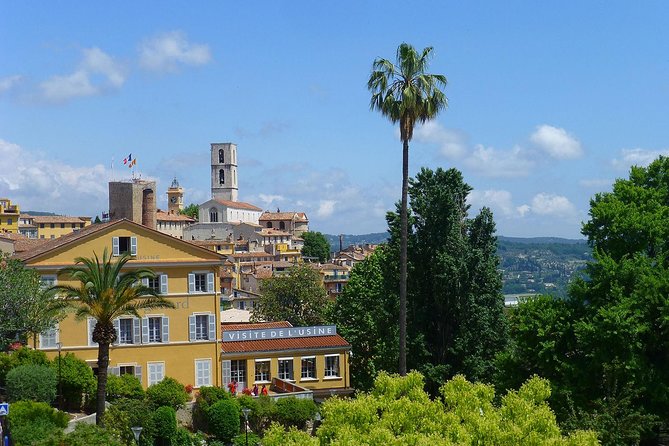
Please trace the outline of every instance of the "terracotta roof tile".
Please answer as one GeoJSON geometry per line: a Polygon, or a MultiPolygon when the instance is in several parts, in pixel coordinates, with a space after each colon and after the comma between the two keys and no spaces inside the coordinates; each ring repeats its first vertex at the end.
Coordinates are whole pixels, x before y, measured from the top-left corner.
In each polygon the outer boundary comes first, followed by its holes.
{"type": "Polygon", "coordinates": [[[156,217],[157,221],[178,221],[191,222],[195,222],[196,220],[186,215],[180,214],[169,213],[158,209],[156,213],[156,217]]]}
{"type": "Polygon", "coordinates": [[[86,222],[79,217],[61,216],[33,216],[33,223],[37,224],[44,223],[83,223],[86,222]]]}
{"type": "Polygon", "coordinates": [[[300,213],[294,212],[272,212],[266,211],[260,216],[259,221],[270,221],[291,220],[308,221],[305,213],[301,212],[300,213]]]}
{"type": "Polygon", "coordinates": [[[257,211],[262,211],[262,209],[255,206],[249,203],[235,201],[231,201],[218,199],[213,200],[228,207],[239,209],[243,209],[257,211]]]}
{"type": "Polygon", "coordinates": [[[223,326],[223,331],[246,330],[260,329],[283,328],[288,328],[293,326],[289,322],[285,321],[279,321],[275,322],[266,322],[245,324],[241,324],[233,325],[235,324],[227,325],[223,326]]]}

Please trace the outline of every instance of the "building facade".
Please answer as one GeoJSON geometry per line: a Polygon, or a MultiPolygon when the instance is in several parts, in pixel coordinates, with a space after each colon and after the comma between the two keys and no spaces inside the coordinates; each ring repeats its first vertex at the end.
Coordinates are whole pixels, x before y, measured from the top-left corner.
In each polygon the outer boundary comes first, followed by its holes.
{"type": "Polygon", "coordinates": [[[259,219],[259,224],[264,228],[265,228],[289,232],[293,237],[300,237],[304,232],[308,232],[309,230],[308,224],[309,220],[304,212],[274,212],[264,211],[259,219]]]}
{"type": "Polygon", "coordinates": [[[258,225],[258,220],[263,210],[249,203],[219,199],[211,199],[199,205],[199,223],[245,223],[258,225]]]}
{"type": "Polygon", "coordinates": [[[228,201],[236,202],[238,198],[237,158],[237,148],[236,144],[230,143],[211,143],[211,194],[212,198],[228,201]]]}
{"type": "Polygon", "coordinates": [[[175,176],[170,187],[167,192],[168,200],[168,213],[175,214],[179,214],[180,211],[184,209],[183,196],[183,188],[179,184],[175,176]]]}
{"type": "Polygon", "coordinates": [[[109,183],[109,220],[127,219],[152,229],[156,229],[156,182],[139,179],[135,179],[127,181],[117,181],[109,183]]]}
{"type": "Polygon", "coordinates": [[[0,198],[0,232],[11,233],[19,233],[19,221],[20,215],[19,206],[16,204],[12,204],[10,199],[4,198],[0,198]]]}
{"type": "MultiPolygon", "coordinates": [[[[37,238],[42,239],[54,239],[80,230],[90,225],[91,225],[91,217],[85,217],[53,216],[32,216],[32,225],[37,229],[37,238]]],[[[22,220],[29,220],[22,217],[22,220]]]]}
{"type": "MultiPolygon", "coordinates": [[[[175,305],[172,309],[141,310],[139,318],[124,316],[114,321],[118,339],[111,347],[109,367],[110,374],[132,374],[139,378],[145,388],[169,375],[185,385],[191,384],[195,387],[221,385],[220,355],[220,298],[218,277],[222,256],[218,254],[124,219],[90,226],[75,233],[52,240],[33,249],[16,255],[28,267],[37,270],[45,284],[77,285],[68,278],[59,274],[61,268],[74,265],[76,257],[92,257],[94,252],[101,256],[104,249],[116,256],[128,251],[132,258],[125,266],[128,270],[141,267],[149,268],[155,272],[156,278],[144,282],[175,305]]],[[[96,320],[77,320],[72,313],[55,327],[39,336],[38,349],[45,351],[51,359],[58,355],[58,344],[62,344],[62,352],[71,352],[85,361],[95,370],[97,366],[97,346],[91,339],[96,320]]]]}

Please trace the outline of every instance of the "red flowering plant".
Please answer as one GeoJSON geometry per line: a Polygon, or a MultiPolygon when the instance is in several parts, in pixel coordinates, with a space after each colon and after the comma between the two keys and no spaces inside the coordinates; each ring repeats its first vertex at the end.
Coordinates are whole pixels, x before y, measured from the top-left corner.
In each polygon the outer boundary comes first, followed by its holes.
{"type": "Polygon", "coordinates": [[[187,384],[185,387],[186,392],[189,394],[191,394],[193,390],[193,385],[191,384],[187,384]]]}

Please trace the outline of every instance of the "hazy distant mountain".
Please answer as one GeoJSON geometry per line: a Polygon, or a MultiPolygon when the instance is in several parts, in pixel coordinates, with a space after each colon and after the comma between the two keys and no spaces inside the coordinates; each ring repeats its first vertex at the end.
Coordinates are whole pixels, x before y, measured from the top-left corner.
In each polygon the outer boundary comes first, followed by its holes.
{"type": "MultiPolygon", "coordinates": [[[[386,242],[389,237],[389,232],[383,232],[381,233],[373,233],[358,235],[343,234],[343,249],[353,244],[356,245],[366,244],[378,244],[386,242]]],[[[324,234],[331,246],[331,250],[334,252],[339,251],[339,243],[340,245],[339,235],[324,234]]]]}
{"type": "Polygon", "coordinates": [[[509,242],[515,243],[530,244],[549,244],[553,243],[562,244],[587,244],[587,241],[584,239],[571,239],[555,237],[533,237],[529,238],[515,237],[498,236],[498,242],[504,241],[509,242]]]}
{"type": "Polygon", "coordinates": [[[33,216],[54,216],[58,215],[58,214],[50,212],[38,211],[33,211],[29,210],[28,211],[24,211],[20,212],[23,214],[27,214],[33,216]]]}

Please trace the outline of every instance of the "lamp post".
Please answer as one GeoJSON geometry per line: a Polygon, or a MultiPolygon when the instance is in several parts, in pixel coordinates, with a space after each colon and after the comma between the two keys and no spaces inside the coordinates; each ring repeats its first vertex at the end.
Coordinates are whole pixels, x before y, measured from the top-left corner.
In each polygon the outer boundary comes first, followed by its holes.
{"type": "Polygon", "coordinates": [[[58,353],[58,399],[59,410],[63,410],[63,398],[61,372],[62,363],[61,358],[62,343],[58,341],[57,345],[58,353]]]}
{"type": "Polygon", "coordinates": [[[251,410],[250,408],[246,407],[245,406],[242,410],[245,420],[245,438],[246,446],[248,446],[248,417],[251,410]]]}
{"type": "Polygon", "coordinates": [[[143,427],[139,426],[134,426],[136,427],[131,427],[131,429],[134,435],[137,445],[139,445],[139,440],[143,427]]]}
{"type": "Polygon", "coordinates": [[[312,429],[312,436],[315,436],[316,434],[317,428],[318,428],[322,418],[320,412],[317,411],[314,415],[314,419],[312,429]]]}

